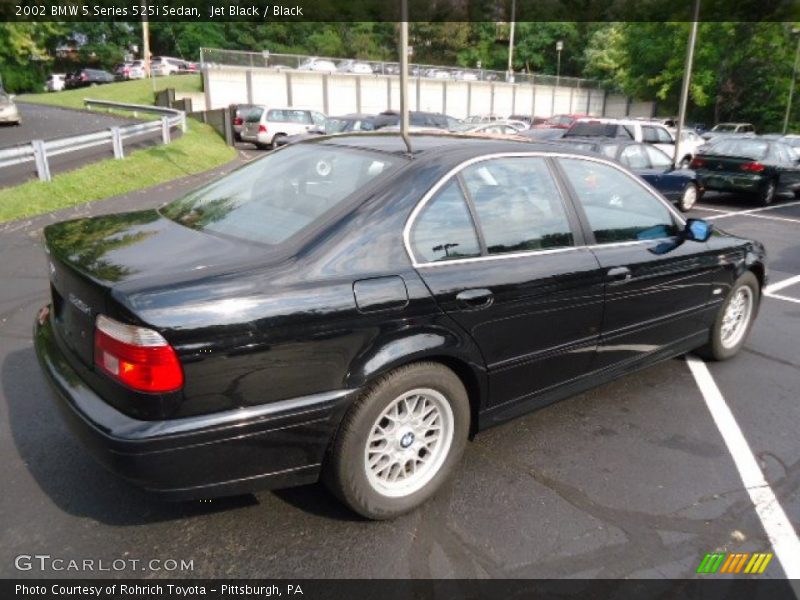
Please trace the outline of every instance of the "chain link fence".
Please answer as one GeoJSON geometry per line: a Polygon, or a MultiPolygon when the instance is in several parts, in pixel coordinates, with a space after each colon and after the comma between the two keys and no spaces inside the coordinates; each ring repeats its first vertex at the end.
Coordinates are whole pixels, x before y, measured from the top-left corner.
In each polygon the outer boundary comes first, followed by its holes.
{"type": "MultiPolygon", "coordinates": [[[[376,61],[329,57],[272,53],[268,51],[258,52],[239,51],[209,48],[200,48],[200,65],[209,65],[313,71],[318,72],[340,72],[362,74],[391,75],[399,75],[400,67],[399,62],[376,61]]],[[[516,72],[510,75],[505,71],[460,67],[418,64],[414,63],[409,65],[409,75],[418,78],[459,81],[489,81],[523,83],[581,89],[604,89],[600,81],[587,79],[521,72],[516,72]]]]}

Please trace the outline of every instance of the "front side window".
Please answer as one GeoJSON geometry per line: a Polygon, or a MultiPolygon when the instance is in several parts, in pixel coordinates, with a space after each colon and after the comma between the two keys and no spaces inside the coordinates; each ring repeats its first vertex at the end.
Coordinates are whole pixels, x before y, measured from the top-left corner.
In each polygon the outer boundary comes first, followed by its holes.
{"type": "Polygon", "coordinates": [[[466,202],[458,184],[455,180],[451,180],[425,206],[415,222],[411,235],[411,244],[415,258],[421,262],[432,262],[480,256],[480,247],[472,219],[466,202]]]}
{"type": "Polygon", "coordinates": [[[649,240],[672,236],[678,232],[671,212],[661,201],[630,176],[607,164],[586,160],[560,158],[560,163],[581,204],[598,244],[649,240]]]}
{"type": "Polygon", "coordinates": [[[658,143],[663,144],[673,144],[674,140],[670,134],[666,129],[659,127],[656,128],[656,134],[658,139],[658,143]]]}
{"type": "Polygon", "coordinates": [[[466,168],[461,173],[467,190],[474,205],[477,218],[489,254],[496,254],[531,251],[573,246],[573,237],[565,209],[544,158],[536,157],[509,157],[480,162],[466,168]]]}
{"type": "Polygon", "coordinates": [[[400,163],[402,159],[382,154],[338,148],[328,148],[321,144],[307,145],[300,144],[269,155],[183,198],[169,204],[161,210],[165,216],[182,225],[211,233],[269,245],[279,244],[302,230],[319,222],[329,213],[374,180],[385,175],[400,163]]]}
{"type": "Polygon", "coordinates": [[[659,143],[657,129],[651,126],[642,126],[642,134],[643,142],[648,143],[659,143]]]}

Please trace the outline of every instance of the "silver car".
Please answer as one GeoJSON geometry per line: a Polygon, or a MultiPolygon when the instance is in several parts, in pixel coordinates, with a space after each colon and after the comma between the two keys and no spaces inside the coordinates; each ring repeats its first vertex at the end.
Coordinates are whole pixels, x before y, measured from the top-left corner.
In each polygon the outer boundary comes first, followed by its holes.
{"type": "Polygon", "coordinates": [[[13,100],[13,97],[2,91],[0,91],[0,123],[3,123],[19,125],[21,124],[21,115],[16,105],[13,100]]]}

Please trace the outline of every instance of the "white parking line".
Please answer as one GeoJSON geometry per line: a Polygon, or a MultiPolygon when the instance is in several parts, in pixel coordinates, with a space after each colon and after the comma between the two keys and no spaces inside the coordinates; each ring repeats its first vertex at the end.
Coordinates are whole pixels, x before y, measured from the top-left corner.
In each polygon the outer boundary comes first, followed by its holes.
{"type": "Polygon", "coordinates": [[[705,220],[710,220],[744,215],[783,208],[800,205],[800,201],[795,201],[791,202],[783,203],[770,206],[740,211],[733,211],[722,214],[709,217],[705,220]]]}
{"type": "Polygon", "coordinates": [[[773,293],[785,288],[789,287],[797,283],[800,283],[800,275],[797,275],[769,285],[768,285],[765,290],[766,293],[773,293]]]}
{"type": "MultiPolygon", "coordinates": [[[[715,423],[726,444],[753,505],[778,559],[788,579],[800,579],[800,540],[787,516],[765,478],[745,438],[706,365],[702,360],[692,356],[687,356],[686,360],[715,423]]],[[[799,586],[793,585],[797,595],[799,586]]]]}
{"type": "Polygon", "coordinates": [[[800,300],[792,297],[766,292],[765,291],[764,296],[769,298],[781,300],[790,302],[800,304],[800,300]]]}

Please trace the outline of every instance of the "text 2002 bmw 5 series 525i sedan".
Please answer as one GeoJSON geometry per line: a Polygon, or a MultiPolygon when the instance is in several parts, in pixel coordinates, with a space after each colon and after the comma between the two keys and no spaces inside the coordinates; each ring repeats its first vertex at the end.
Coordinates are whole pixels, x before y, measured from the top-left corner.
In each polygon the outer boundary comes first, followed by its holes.
{"type": "Polygon", "coordinates": [[[364,516],[384,519],[408,511],[430,497],[455,468],[470,434],[658,361],[700,348],[710,358],[725,359],[739,351],[755,316],[766,275],[763,245],[715,231],[702,221],[687,221],[648,185],[614,162],[555,145],[442,135],[413,135],[411,156],[399,136],[378,134],[316,139],[281,149],[161,209],[61,222],[45,229],[53,302],[41,310],[35,325],[35,343],[41,366],[56,389],[57,403],[72,429],[107,467],[141,486],[176,499],[225,495],[324,480],[345,503],[364,516]]]}

